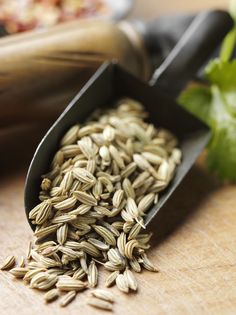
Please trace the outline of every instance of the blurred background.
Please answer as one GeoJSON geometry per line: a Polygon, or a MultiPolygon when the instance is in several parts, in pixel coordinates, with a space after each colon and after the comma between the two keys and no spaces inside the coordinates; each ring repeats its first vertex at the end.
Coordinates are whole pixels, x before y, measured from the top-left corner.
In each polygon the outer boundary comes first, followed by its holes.
{"type": "Polygon", "coordinates": [[[212,8],[223,8],[227,5],[227,1],[223,0],[190,1],[186,0],[171,0],[167,3],[164,1],[149,0],[145,6],[143,0],[0,0],[0,23],[2,26],[2,32],[13,33],[21,32],[32,29],[40,29],[52,26],[56,24],[81,18],[96,18],[100,17],[116,19],[117,20],[127,15],[131,17],[141,17],[146,20],[151,19],[164,14],[172,14],[178,12],[195,12],[203,9],[212,8]]]}
{"type": "Polygon", "coordinates": [[[227,0],[200,0],[196,1],[182,0],[171,0],[167,1],[149,0],[148,5],[144,5],[144,0],[136,0],[135,3],[134,8],[131,14],[133,16],[141,16],[146,19],[151,19],[161,15],[168,14],[173,14],[179,12],[196,12],[204,9],[223,8],[227,8],[229,1],[227,0]]]}
{"type": "Polygon", "coordinates": [[[33,29],[43,29],[54,25],[60,23],[71,21],[77,19],[96,18],[100,17],[104,18],[119,19],[128,13],[131,7],[132,1],[128,0],[120,0],[116,1],[108,0],[0,0],[0,23],[2,23],[3,28],[6,32],[11,34],[13,33],[22,32],[33,29]]]}
{"type": "MultiPolygon", "coordinates": [[[[201,10],[221,8],[227,8],[228,0],[204,0],[199,1],[177,0],[162,1],[154,0],[87,0],[0,0],[0,63],[0,147],[5,149],[1,154],[1,168],[5,169],[14,158],[15,152],[20,152],[18,158],[21,162],[13,165],[28,165],[35,148],[44,133],[79,89],[89,78],[104,60],[114,58],[121,59],[121,63],[129,69],[139,75],[141,70],[132,70],[138,66],[132,64],[133,48],[128,45],[120,35],[114,35],[111,29],[109,34],[100,27],[94,26],[98,34],[90,33],[91,41],[87,35],[86,27],[77,25],[77,20],[82,19],[109,20],[117,22],[123,18],[134,20],[150,21],[166,15],[181,14],[193,14],[201,10]],[[77,46],[77,40],[74,36],[76,30],[85,30],[78,33],[78,38],[81,38],[80,55],[77,46]],[[20,150],[21,142],[25,142],[25,150],[20,150]],[[52,37],[48,36],[47,28],[51,30],[52,37]],[[57,23],[61,23],[61,28],[54,28],[57,23]],[[61,43],[57,44],[58,35],[61,39],[61,43]],[[104,43],[99,39],[104,35],[104,43]],[[47,42],[47,50],[42,48],[47,42]],[[45,79],[51,72],[53,75],[45,79]],[[32,31],[28,36],[28,30],[32,31]],[[72,88],[68,92],[68,87],[72,88]]],[[[149,68],[149,77],[152,72],[149,68]]]]}

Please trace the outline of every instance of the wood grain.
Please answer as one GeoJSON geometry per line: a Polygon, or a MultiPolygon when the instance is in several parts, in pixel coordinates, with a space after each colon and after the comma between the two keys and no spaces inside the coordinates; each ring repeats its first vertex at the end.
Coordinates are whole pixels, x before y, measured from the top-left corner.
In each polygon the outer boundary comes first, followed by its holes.
{"type": "MultiPolygon", "coordinates": [[[[137,276],[140,286],[139,294],[132,294],[128,296],[112,289],[117,298],[114,314],[141,315],[206,315],[234,315],[236,311],[236,231],[235,227],[236,217],[236,186],[230,185],[222,185],[212,176],[207,173],[200,159],[177,191],[152,224],[150,228],[154,233],[150,255],[152,259],[159,268],[159,274],[146,272],[137,276]]],[[[0,154],[1,158],[0,169],[1,178],[0,185],[0,259],[2,260],[6,255],[14,253],[18,256],[23,255],[32,234],[25,217],[23,203],[24,180],[27,167],[35,147],[47,125],[22,127],[0,134],[0,154]]],[[[75,301],[65,309],[61,309],[57,303],[49,305],[43,303],[42,294],[34,290],[25,287],[21,281],[15,280],[6,272],[0,272],[0,315],[39,315],[43,313],[50,315],[57,314],[83,315],[87,314],[94,315],[104,314],[85,305],[89,292],[80,293],[75,301]]],[[[151,1],[154,8],[167,12],[177,7],[177,1],[171,0],[164,4],[160,1],[151,1]]],[[[214,5],[213,1],[197,2],[195,8],[192,2],[184,1],[178,1],[179,8],[191,9],[214,5]]],[[[135,15],[150,14],[143,2],[139,0],[135,11],[135,15]]],[[[105,272],[102,272],[99,282],[102,287],[104,281],[105,272]]],[[[227,1],[218,1],[223,6],[227,1]]]]}

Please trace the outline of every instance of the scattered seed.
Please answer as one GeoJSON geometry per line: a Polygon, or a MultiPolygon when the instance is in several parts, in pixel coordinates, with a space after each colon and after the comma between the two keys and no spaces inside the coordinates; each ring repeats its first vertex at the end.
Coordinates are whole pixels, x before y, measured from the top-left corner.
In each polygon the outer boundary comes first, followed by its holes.
{"type": "Polygon", "coordinates": [[[135,247],[138,247],[138,243],[137,240],[133,239],[129,241],[128,241],[125,246],[125,255],[128,259],[132,259],[133,257],[133,251],[135,247]]]}
{"type": "MultiPolygon", "coordinates": [[[[71,188],[72,187],[74,178],[73,177],[72,171],[67,172],[64,176],[64,177],[60,183],[60,185],[59,189],[61,189],[61,194],[63,191],[63,190],[68,192],[71,188]]],[[[54,193],[55,195],[55,192],[54,193]]]]}
{"type": "Polygon", "coordinates": [[[0,268],[2,270],[7,270],[13,268],[15,265],[16,259],[15,261],[15,256],[8,256],[5,260],[0,268]]]}
{"type": "Polygon", "coordinates": [[[63,146],[70,145],[70,144],[74,144],[76,141],[78,137],[79,127],[78,125],[74,125],[76,126],[72,126],[66,133],[63,137],[60,143],[62,147],[63,146]]]}
{"type": "Polygon", "coordinates": [[[82,203],[89,206],[95,206],[97,205],[97,201],[96,198],[95,198],[91,195],[90,195],[87,193],[80,191],[75,191],[74,194],[75,197],[82,203]]]}
{"type": "Polygon", "coordinates": [[[83,269],[84,268],[80,268],[76,270],[73,275],[73,279],[79,280],[83,279],[86,275],[86,274],[83,269]]]}
{"type": "Polygon", "coordinates": [[[66,223],[64,224],[60,227],[57,230],[57,242],[61,245],[62,245],[66,242],[68,233],[68,226],[66,223]]]}
{"type": "Polygon", "coordinates": [[[50,189],[51,185],[51,180],[47,178],[44,178],[42,181],[41,185],[41,189],[45,191],[48,191],[50,189]]]}
{"type": "Polygon", "coordinates": [[[47,304],[48,303],[53,301],[59,297],[59,293],[57,289],[51,289],[51,290],[46,293],[45,292],[44,299],[47,304]]]}
{"type": "Polygon", "coordinates": [[[54,205],[54,207],[55,209],[60,211],[67,210],[71,208],[76,204],[77,200],[77,197],[76,199],[73,195],[73,197],[68,198],[54,205]]]}
{"type": "Polygon", "coordinates": [[[37,269],[30,270],[27,272],[25,274],[23,278],[24,281],[30,282],[31,280],[36,274],[46,271],[46,269],[44,268],[35,268],[37,269]]]}
{"type": "Polygon", "coordinates": [[[114,246],[116,245],[116,240],[113,234],[107,229],[105,227],[93,225],[94,230],[106,241],[109,245],[114,246]]]}
{"type": "Polygon", "coordinates": [[[78,179],[80,182],[88,184],[95,184],[96,180],[94,176],[88,171],[87,170],[82,168],[77,167],[72,170],[72,175],[73,173],[74,178],[78,179]]]}
{"type": "Polygon", "coordinates": [[[12,269],[9,272],[14,276],[17,278],[23,278],[25,275],[29,270],[28,268],[20,267],[16,267],[12,269]]]}
{"type": "Polygon", "coordinates": [[[140,232],[142,228],[142,226],[138,223],[136,223],[131,229],[128,236],[128,240],[130,240],[136,238],[136,237],[140,232]]]}
{"type": "Polygon", "coordinates": [[[136,170],[137,166],[138,165],[134,162],[132,162],[124,168],[121,173],[121,177],[123,178],[127,178],[136,170]]]}
{"type": "Polygon", "coordinates": [[[143,172],[137,176],[132,185],[134,189],[136,189],[142,186],[145,182],[150,176],[151,175],[147,172],[143,172]]]}
{"type": "Polygon", "coordinates": [[[45,222],[49,217],[51,213],[51,209],[52,207],[51,203],[46,200],[47,201],[43,201],[40,208],[37,213],[36,217],[35,218],[35,223],[39,225],[45,222]]]}
{"type": "Polygon", "coordinates": [[[98,270],[96,266],[94,261],[91,261],[91,262],[88,268],[88,283],[91,288],[96,287],[98,282],[98,270]]]}
{"type": "Polygon", "coordinates": [[[117,241],[117,246],[119,250],[119,251],[124,257],[125,253],[126,237],[126,235],[123,231],[118,238],[117,241]]]}
{"type": "Polygon", "coordinates": [[[21,256],[19,262],[19,267],[25,267],[25,260],[23,256],[21,256]]]}
{"type": "Polygon", "coordinates": [[[159,156],[155,154],[148,152],[143,152],[142,154],[145,159],[149,162],[156,165],[160,165],[162,162],[163,160],[164,159],[159,156]]]}
{"type": "Polygon", "coordinates": [[[89,298],[89,301],[88,299],[87,304],[91,306],[96,308],[105,310],[112,311],[113,307],[111,303],[106,301],[101,300],[96,298],[89,298]]]}
{"type": "Polygon", "coordinates": [[[92,244],[88,242],[84,241],[82,241],[81,243],[80,241],[81,248],[83,251],[93,257],[97,257],[101,256],[101,254],[99,250],[92,244]]]}
{"type": "Polygon", "coordinates": [[[169,167],[169,166],[168,162],[164,160],[161,164],[159,168],[158,169],[156,177],[157,179],[162,181],[166,181],[168,177],[169,167]]]}
{"type": "Polygon", "coordinates": [[[134,188],[133,188],[131,183],[129,179],[127,178],[125,178],[122,184],[123,188],[127,198],[129,198],[129,197],[133,199],[135,198],[135,193],[134,188]]]}
{"type": "Polygon", "coordinates": [[[122,200],[123,202],[124,191],[120,189],[119,189],[114,193],[112,201],[113,205],[115,208],[119,208],[121,204],[122,200]]]}
{"type": "Polygon", "coordinates": [[[91,294],[95,297],[99,299],[113,303],[114,301],[114,297],[112,293],[105,290],[98,289],[91,292],[91,294]]]}
{"type": "Polygon", "coordinates": [[[129,197],[128,196],[126,208],[127,212],[131,215],[132,218],[137,218],[139,215],[138,207],[137,206],[134,199],[129,197]]]}
{"type": "Polygon", "coordinates": [[[35,236],[40,239],[41,238],[46,236],[56,231],[59,226],[61,225],[57,224],[54,224],[56,225],[51,225],[47,227],[43,228],[40,229],[34,232],[34,236],[35,236]]]}
{"type": "Polygon", "coordinates": [[[128,282],[126,278],[123,274],[119,274],[116,278],[116,285],[120,291],[127,293],[129,292],[129,287],[128,282]]]}
{"type": "MultiPolygon", "coordinates": [[[[108,288],[115,283],[120,290],[127,293],[131,290],[136,291],[138,286],[133,272],[141,272],[142,267],[151,271],[158,271],[147,257],[145,252],[149,247],[151,233],[142,233],[140,229],[145,228],[144,217],[149,209],[158,202],[159,193],[165,189],[174,176],[177,165],[181,162],[181,152],[177,147],[177,140],[170,132],[152,125],[143,120],[148,116],[140,104],[133,100],[126,99],[118,103],[117,107],[94,113],[93,117],[82,126],[74,125],[66,132],[60,142],[60,149],[56,153],[51,163],[49,172],[42,176],[39,195],[39,202],[29,213],[29,218],[35,226],[35,238],[34,245],[30,244],[27,253],[27,261],[23,257],[19,262],[19,267],[11,268],[15,266],[15,256],[8,257],[0,269],[8,269],[16,277],[21,278],[33,288],[48,291],[44,297],[45,302],[50,302],[57,298],[60,294],[64,295],[60,301],[60,306],[65,306],[73,300],[78,292],[89,287],[95,287],[98,282],[98,264],[103,265],[105,269],[111,272],[105,283],[108,288]]],[[[94,290],[88,304],[104,310],[112,310],[113,294],[103,290],[94,290]]]]}
{"type": "Polygon", "coordinates": [[[155,197],[155,194],[153,193],[149,193],[151,194],[148,194],[141,199],[138,205],[138,209],[139,213],[145,213],[150,207],[154,201],[155,197]]]}
{"type": "Polygon", "coordinates": [[[124,275],[126,278],[127,282],[130,289],[136,291],[138,287],[138,284],[136,279],[134,275],[131,270],[127,269],[124,271],[124,275]]]}
{"type": "Polygon", "coordinates": [[[105,251],[109,250],[110,246],[99,240],[92,238],[88,238],[88,242],[92,244],[97,248],[100,250],[105,251]]]}
{"type": "Polygon", "coordinates": [[[107,278],[105,283],[106,287],[110,287],[115,284],[115,281],[118,275],[119,275],[119,271],[113,271],[107,278]]]}
{"type": "Polygon", "coordinates": [[[109,261],[113,263],[115,265],[122,265],[124,264],[124,260],[120,253],[118,249],[111,248],[107,253],[109,261]]]}
{"type": "Polygon", "coordinates": [[[74,220],[78,217],[76,216],[78,215],[72,214],[73,211],[70,212],[72,213],[61,215],[53,218],[51,221],[51,223],[55,224],[56,223],[66,223],[74,220]]]}
{"type": "Polygon", "coordinates": [[[115,146],[111,145],[110,144],[109,149],[110,153],[112,157],[115,161],[119,167],[120,169],[124,169],[125,167],[124,161],[123,160],[120,155],[119,151],[117,150],[115,146]]]}
{"type": "Polygon", "coordinates": [[[63,307],[67,306],[69,303],[73,301],[76,296],[77,292],[75,290],[73,291],[68,292],[65,296],[64,294],[63,298],[60,301],[60,306],[63,307]]]}
{"type": "Polygon", "coordinates": [[[62,291],[79,291],[84,290],[87,286],[88,285],[80,280],[73,279],[69,277],[67,278],[62,278],[57,282],[56,287],[62,291]]]}
{"type": "Polygon", "coordinates": [[[141,262],[144,268],[150,271],[154,272],[158,272],[158,270],[151,262],[148,258],[146,254],[144,253],[142,253],[141,256],[140,262],[141,262]]]}
{"type": "Polygon", "coordinates": [[[103,133],[104,140],[108,142],[112,142],[114,140],[115,136],[115,129],[108,125],[104,130],[103,133]]]}

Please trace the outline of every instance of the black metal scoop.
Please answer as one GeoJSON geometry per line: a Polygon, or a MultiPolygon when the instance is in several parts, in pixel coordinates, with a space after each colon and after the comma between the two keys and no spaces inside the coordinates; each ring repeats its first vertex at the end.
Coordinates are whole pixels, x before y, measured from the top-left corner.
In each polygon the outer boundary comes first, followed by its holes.
{"type": "Polygon", "coordinates": [[[38,202],[38,198],[41,175],[47,172],[53,155],[58,148],[59,141],[68,128],[77,122],[82,123],[96,108],[111,105],[116,100],[125,96],[132,98],[142,103],[150,114],[150,120],[154,125],[169,129],[178,137],[183,155],[183,159],[173,180],[168,187],[161,195],[158,204],[152,207],[146,218],[146,224],[148,224],[179,184],[209,140],[210,132],[204,124],[180,107],[168,94],[177,95],[188,80],[192,78],[203,64],[207,61],[210,55],[219,44],[226,33],[232,26],[232,20],[226,12],[220,11],[203,12],[195,18],[165,61],[155,72],[150,85],[146,84],[124,70],[119,65],[112,63],[103,64],[94,75],[63,112],[50,129],[40,143],[33,157],[27,176],[25,190],[25,206],[27,217],[29,212],[38,202]],[[167,94],[164,90],[169,89],[167,94]],[[162,86],[163,90],[158,86],[162,86]]]}

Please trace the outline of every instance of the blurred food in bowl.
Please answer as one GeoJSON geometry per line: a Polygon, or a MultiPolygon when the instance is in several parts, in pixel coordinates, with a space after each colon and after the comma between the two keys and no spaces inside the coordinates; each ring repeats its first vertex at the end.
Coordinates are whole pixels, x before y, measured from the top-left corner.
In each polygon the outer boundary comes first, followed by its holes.
{"type": "Polygon", "coordinates": [[[79,18],[83,18],[112,15],[112,7],[104,0],[0,0],[0,22],[8,33],[15,33],[22,32],[27,30],[45,28],[63,22],[73,20],[79,18]]]}

